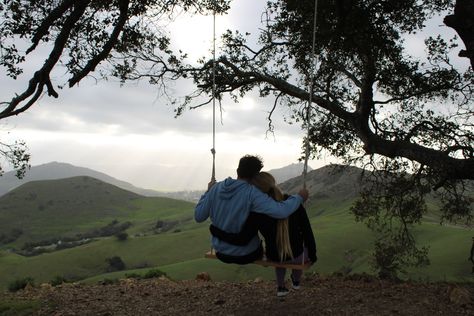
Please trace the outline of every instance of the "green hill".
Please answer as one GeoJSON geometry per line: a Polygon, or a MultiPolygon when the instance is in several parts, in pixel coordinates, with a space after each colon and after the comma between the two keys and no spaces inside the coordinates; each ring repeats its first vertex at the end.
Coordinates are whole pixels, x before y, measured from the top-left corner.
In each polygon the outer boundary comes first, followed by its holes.
{"type": "MultiPolygon", "coordinates": [[[[152,229],[159,219],[176,220],[182,220],[185,216],[183,212],[192,209],[191,203],[164,198],[147,198],[90,177],[81,176],[64,179],[28,182],[0,197],[0,235],[10,235],[13,229],[22,232],[18,239],[8,246],[18,247],[26,242],[36,242],[53,238],[68,237],[86,233],[107,225],[114,221],[124,222],[133,221],[132,231],[144,231],[152,229]]],[[[192,218],[189,213],[186,218],[192,218]]]]}

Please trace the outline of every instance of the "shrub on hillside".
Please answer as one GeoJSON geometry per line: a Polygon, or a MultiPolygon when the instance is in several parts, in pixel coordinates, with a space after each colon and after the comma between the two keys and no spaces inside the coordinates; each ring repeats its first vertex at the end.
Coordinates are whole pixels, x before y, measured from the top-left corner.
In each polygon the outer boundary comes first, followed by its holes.
{"type": "Polygon", "coordinates": [[[68,282],[65,277],[59,276],[57,276],[53,278],[50,282],[51,285],[53,286],[57,286],[68,282]]]}
{"type": "Polygon", "coordinates": [[[108,264],[109,265],[107,269],[108,272],[119,271],[124,270],[125,268],[125,264],[122,259],[118,256],[113,256],[115,257],[106,258],[106,261],[108,264]]]}
{"type": "Polygon", "coordinates": [[[8,285],[8,290],[11,292],[15,292],[25,288],[28,284],[34,286],[34,279],[30,277],[24,277],[26,278],[17,279],[12,282],[8,285]]]}
{"type": "Polygon", "coordinates": [[[150,269],[152,270],[148,270],[143,277],[144,278],[146,279],[151,278],[156,278],[162,276],[166,276],[166,273],[158,269],[150,269]]]}
{"type": "MultiPolygon", "coordinates": [[[[114,219],[112,222],[104,226],[85,233],[76,234],[75,236],[54,237],[49,239],[37,241],[26,242],[22,247],[21,251],[17,252],[18,254],[26,256],[34,256],[42,253],[74,247],[93,241],[92,239],[98,237],[104,237],[116,235],[119,240],[126,240],[129,236],[124,232],[133,224],[129,221],[121,223],[114,219]],[[123,235],[118,236],[119,234],[123,235]]],[[[12,230],[12,236],[16,236],[17,239],[23,232],[20,230],[12,230]]],[[[0,235],[0,244],[6,244],[5,240],[6,240],[8,236],[0,235]]],[[[15,240],[8,239],[10,243],[15,240]]]]}
{"type": "Polygon", "coordinates": [[[98,282],[99,284],[104,285],[115,284],[119,282],[120,281],[116,278],[113,279],[107,278],[104,279],[98,282]]]}
{"type": "Polygon", "coordinates": [[[19,238],[23,233],[23,231],[22,229],[14,228],[15,229],[11,229],[10,232],[0,234],[0,244],[7,244],[13,242],[19,238]]]}
{"type": "Polygon", "coordinates": [[[136,273],[126,273],[125,276],[127,278],[140,279],[143,277],[140,274],[136,273]]]}
{"type": "Polygon", "coordinates": [[[162,220],[158,220],[155,225],[153,229],[154,232],[158,234],[164,232],[169,231],[173,228],[179,224],[179,221],[169,221],[167,222],[162,220]]]}
{"type": "Polygon", "coordinates": [[[124,241],[128,239],[128,234],[125,232],[119,232],[115,234],[115,238],[116,237],[118,241],[124,241]]]}
{"type": "Polygon", "coordinates": [[[80,234],[77,234],[77,237],[82,238],[104,237],[111,236],[124,231],[129,228],[132,224],[132,223],[128,221],[123,223],[119,223],[117,220],[114,220],[105,226],[99,228],[92,231],[80,234]]]}

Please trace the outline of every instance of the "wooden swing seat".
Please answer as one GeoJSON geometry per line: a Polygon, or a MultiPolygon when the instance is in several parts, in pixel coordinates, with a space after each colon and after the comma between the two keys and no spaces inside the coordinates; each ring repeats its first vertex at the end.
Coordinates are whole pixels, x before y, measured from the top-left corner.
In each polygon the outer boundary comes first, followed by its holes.
{"type": "MultiPolygon", "coordinates": [[[[306,262],[301,264],[293,264],[277,262],[271,261],[264,259],[260,260],[257,260],[251,263],[256,264],[265,267],[269,267],[282,268],[300,270],[305,270],[311,267],[311,266],[310,262],[306,262]]],[[[211,250],[212,251],[208,251],[205,255],[205,258],[212,259],[217,259],[215,252],[211,250]]]]}

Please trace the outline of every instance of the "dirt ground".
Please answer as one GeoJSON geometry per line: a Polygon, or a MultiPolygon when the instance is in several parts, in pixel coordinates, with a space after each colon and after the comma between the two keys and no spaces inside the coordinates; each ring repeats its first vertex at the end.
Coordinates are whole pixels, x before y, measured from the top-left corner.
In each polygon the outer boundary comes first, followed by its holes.
{"type": "Polygon", "coordinates": [[[30,287],[15,293],[6,293],[1,295],[1,299],[30,300],[34,299],[41,301],[40,308],[33,315],[196,315],[418,315],[474,315],[474,284],[465,284],[459,285],[443,283],[428,284],[422,283],[382,281],[368,276],[339,277],[323,278],[317,276],[305,277],[300,290],[293,290],[285,298],[277,298],[275,282],[258,280],[242,283],[219,282],[198,280],[180,281],[172,281],[164,278],[141,280],[129,279],[121,280],[117,283],[100,285],[66,284],[55,287],[44,285],[34,288],[30,287]]]}

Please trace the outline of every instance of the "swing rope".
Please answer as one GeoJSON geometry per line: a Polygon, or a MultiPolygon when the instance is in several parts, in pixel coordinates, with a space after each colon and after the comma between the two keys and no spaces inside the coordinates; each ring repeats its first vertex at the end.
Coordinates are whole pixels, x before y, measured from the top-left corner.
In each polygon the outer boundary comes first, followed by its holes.
{"type": "Polygon", "coordinates": [[[307,132],[305,140],[305,157],[303,171],[303,186],[306,190],[307,184],[307,175],[308,165],[310,146],[309,142],[310,134],[310,127],[311,111],[312,99],[314,91],[314,76],[316,60],[315,48],[316,38],[317,18],[318,0],[315,0],[314,13],[313,24],[312,43],[312,47],[310,63],[309,95],[305,118],[306,122],[306,132],[307,132]]]}
{"type": "MultiPolygon", "coordinates": [[[[303,171],[303,188],[306,189],[307,187],[307,174],[309,155],[310,147],[309,143],[310,133],[310,126],[311,112],[312,98],[314,91],[314,76],[316,60],[315,48],[316,38],[317,18],[318,0],[315,0],[314,7],[313,27],[312,38],[312,46],[310,64],[310,69],[309,92],[308,103],[306,109],[306,118],[305,116],[306,124],[306,132],[307,132],[305,140],[305,157],[303,171]]],[[[304,269],[305,262],[304,243],[303,241],[303,250],[301,262],[301,268],[304,269]]]]}
{"type": "MultiPolygon", "coordinates": [[[[316,31],[318,0],[315,0],[312,41],[312,50],[310,70],[310,84],[308,104],[306,108],[306,123],[307,133],[305,141],[305,156],[303,172],[303,187],[306,188],[306,180],[309,156],[309,145],[311,110],[312,98],[314,90],[313,84],[314,80],[314,73],[316,61],[315,51],[316,31]]],[[[216,29],[216,14],[214,9],[213,18],[213,53],[212,86],[213,119],[213,145],[211,152],[213,156],[211,181],[215,181],[215,134],[215,108],[216,84],[215,80],[216,74],[216,35],[215,37],[216,29]]],[[[291,269],[297,269],[304,270],[309,268],[310,266],[309,262],[305,262],[304,247],[303,248],[302,260],[301,264],[292,264],[269,261],[265,259],[255,261],[252,263],[266,267],[275,267],[291,269]]],[[[211,245],[211,250],[205,254],[205,258],[213,259],[217,258],[214,250],[211,245]]]]}
{"type": "Polygon", "coordinates": [[[216,74],[216,12],[214,9],[213,16],[213,55],[212,78],[212,94],[213,114],[213,118],[212,123],[213,121],[212,136],[212,146],[211,150],[212,156],[212,170],[211,181],[216,181],[215,172],[215,160],[216,152],[215,148],[216,130],[216,122],[215,118],[216,114],[216,104],[215,100],[216,90],[216,84],[215,80],[216,74]]]}

